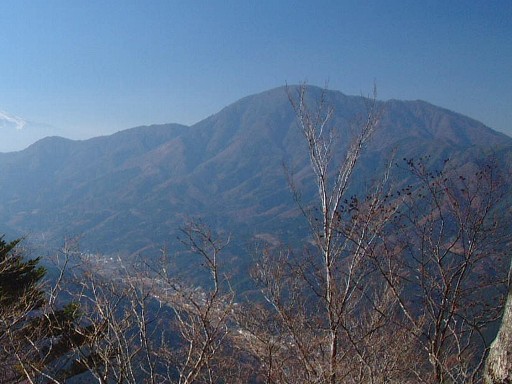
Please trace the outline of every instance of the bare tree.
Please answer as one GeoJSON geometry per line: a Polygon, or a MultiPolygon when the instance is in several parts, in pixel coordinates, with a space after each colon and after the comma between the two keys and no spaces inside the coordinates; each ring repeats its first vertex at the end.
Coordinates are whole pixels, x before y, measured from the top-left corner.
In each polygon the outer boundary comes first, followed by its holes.
{"type": "Polygon", "coordinates": [[[458,174],[446,161],[441,172],[431,172],[426,160],[406,160],[407,173],[402,180],[391,174],[391,163],[362,199],[350,193],[350,186],[357,174],[356,165],[378,122],[375,100],[368,100],[368,114],[355,137],[341,154],[335,127],[330,124],[333,114],[323,94],[313,112],[306,105],[306,87],[302,86],[290,99],[307,144],[316,189],[317,205],[313,208],[299,199],[299,191],[292,185],[298,203],[309,224],[311,239],[299,256],[296,251],[271,249],[264,251],[253,273],[267,304],[258,308],[259,315],[240,316],[241,333],[251,353],[259,359],[259,376],[267,383],[288,382],[321,383],[347,382],[382,383],[394,382],[457,383],[480,382],[492,326],[498,320],[503,306],[504,290],[503,261],[507,259],[508,236],[506,215],[498,209],[502,196],[501,180],[492,164],[458,167],[458,174]],[[405,179],[412,184],[402,188],[405,179]]]}
{"type": "Polygon", "coordinates": [[[219,255],[230,240],[217,237],[205,224],[191,223],[182,228],[183,242],[187,248],[187,257],[197,258],[197,265],[203,267],[210,277],[203,288],[195,287],[171,273],[164,265],[152,265],[146,262],[126,267],[121,260],[106,263],[101,257],[83,258],[80,253],[74,252],[74,257],[81,257],[79,262],[75,262],[75,275],[67,281],[68,294],[79,306],[79,317],[75,320],[81,327],[76,332],[82,336],[79,343],[72,344],[72,351],[65,366],[51,376],[55,383],[64,382],[66,377],[83,374],[100,383],[137,383],[141,382],[156,383],[173,382],[180,383],[219,382],[227,372],[234,374],[236,366],[227,337],[233,329],[228,326],[234,303],[234,296],[226,276],[220,272],[219,255]]]}
{"type": "Polygon", "coordinates": [[[38,259],[23,263],[17,254],[3,265],[11,267],[0,270],[2,324],[4,319],[3,313],[16,320],[2,334],[2,349],[10,355],[1,366],[5,368],[8,361],[10,366],[0,382],[59,383],[64,383],[76,377],[82,377],[102,383],[112,382],[125,383],[139,383],[142,379],[155,383],[154,363],[149,344],[151,337],[148,327],[159,314],[155,310],[150,317],[148,307],[151,297],[147,282],[136,279],[131,280],[129,275],[119,262],[115,280],[110,276],[103,263],[94,263],[67,243],[58,255],[56,267],[59,271],[57,278],[45,286],[37,282],[41,275],[39,269],[35,269],[38,259]],[[13,297],[11,289],[5,289],[11,279],[20,293],[13,297]],[[4,301],[10,297],[15,299],[16,311],[4,301]],[[26,287],[18,284],[23,280],[27,282],[26,287]],[[11,273],[16,270],[20,273],[17,277],[11,273]]]}
{"type": "MultiPolygon", "coordinates": [[[[333,112],[323,93],[315,110],[310,110],[306,102],[307,86],[299,87],[296,94],[289,93],[290,102],[295,111],[300,129],[306,141],[316,189],[316,209],[296,198],[309,226],[311,240],[304,250],[304,255],[298,257],[289,252],[265,252],[253,274],[268,304],[265,326],[262,330],[247,320],[244,325],[246,340],[256,354],[266,353],[261,357],[263,374],[267,382],[293,382],[316,383],[357,382],[384,382],[386,375],[378,362],[377,331],[392,318],[394,297],[387,292],[388,287],[376,281],[371,282],[371,276],[378,277],[368,254],[380,228],[392,217],[393,207],[384,207],[383,197],[387,182],[387,172],[361,203],[349,193],[357,164],[378,123],[379,113],[375,99],[367,99],[367,114],[355,131],[355,136],[343,147],[338,140],[340,131],[332,123],[333,112]],[[346,152],[340,155],[339,150],[345,146],[346,152]]],[[[300,192],[292,185],[296,197],[300,192]]],[[[394,370],[391,363],[387,369],[394,370]]]]}
{"type": "Polygon", "coordinates": [[[219,256],[222,251],[229,243],[229,238],[222,239],[211,231],[206,225],[196,222],[191,222],[182,229],[182,242],[188,249],[190,255],[198,257],[201,265],[210,275],[209,285],[202,288],[194,288],[165,274],[161,274],[163,284],[167,293],[161,300],[172,308],[174,315],[172,326],[177,333],[178,347],[161,351],[167,355],[168,360],[174,363],[177,373],[177,382],[183,384],[203,382],[208,383],[218,382],[223,371],[229,365],[227,361],[223,362],[220,356],[228,357],[224,353],[231,330],[229,325],[234,303],[234,293],[231,288],[227,277],[221,271],[219,260],[219,256]]]}
{"type": "MultiPolygon", "coordinates": [[[[292,190],[309,227],[309,235],[302,249],[265,248],[250,275],[257,283],[262,301],[237,303],[228,277],[222,267],[221,256],[230,240],[197,221],[183,227],[180,240],[187,250],[182,254],[206,276],[201,286],[193,286],[163,264],[156,266],[146,262],[126,267],[120,260],[109,262],[65,248],[59,277],[46,298],[35,285],[12,301],[0,282],[0,353],[5,382],[61,383],[78,376],[100,383],[242,383],[251,381],[270,383],[480,383],[492,327],[499,319],[505,295],[505,278],[502,266],[507,260],[506,215],[498,210],[502,192],[501,182],[492,165],[468,166],[457,173],[445,161],[442,172],[431,172],[426,160],[406,160],[407,180],[413,180],[405,187],[391,175],[393,159],[361,198],[351,192],[362,153],[378,125],[379,113],[375,97],[366,99],[367,113],[345,144],[340,143],[340,131],[333,123],[334,112],[323,93],[313,111],[307,105],[306,85],[288,93],[307,147],[316,192],[312,200],[301,201],[299,189],[292,183],[292,190]]],[[[493,381],[507,361],[509,337],[504,326],[488,359],[487,374],[493,381]]],[[[0,277],[10,270],[0,258],[0,277]]],[[[502,321],[510,323],[510,300],[502,321]]]]}
{"type": "Polygon", "coordinates": [[[358,266],[362,259],[361,248],[357,247],[351,250],[351,259],[348,264],[348,273],[340,280],[335,275],[339,264],[339,260],[347,250],[348,243],[346,238],[339,238],[336,229],[338,225],[338,216],[347,193],[353,172],[365,145],[375,130],[378,120],[374,100],[370,105],[367,118],[348,148],[344,157],[339,164],[334,164],[336,145],[335,139],[337,133],[330,124],[333,113],[333,108],[327,106],[323,93],[316,111],[311,112],[305,101],[306,86],[301,86],[299,90],[297,100],[290,94],[290,101],[297,115],[300,128],[307,142],[311,164],[315,177],[315,183],[318,189],[317,194],[320,205],[320,219],[307,215],[313,237],[314,244],[321,256],[323,272],[321,276],[323,285],[319,293],[324,305],[327,318],[328,358],[326,381],[334,384],[337,380],[336,368],[340,353],[338,349],[343,322],[349,297],[353,294],[360,276],[356,275],[359,270],[358,266]]]}
{"type": "Polygon", "coordinates": [[[410,160],[406,161],[408,170],[414,178],[414,184],[399,191],[395,197],[401,201],[393,222],[382,230],[382,240],[374,260],[398,302],[402,313],[402,320],[397,324],[414,336],[416,345],[423,354],[422,366],[410,370],[416,373],[418,382],[435,383],[471,383],[480,382],[483,365],[489,343],[488,336],[492,325],[499,318],[503,304],[504,284],[503,262],[507,257],[508,234],[502,230],[507,227],[503,212],[497,209],[501,198],[500,181],[494,166],[458,170],[461,174],[449,169],[447,160],[444,165],[445,171],[432,172],[428,168],[425,160],[410,160]]]}

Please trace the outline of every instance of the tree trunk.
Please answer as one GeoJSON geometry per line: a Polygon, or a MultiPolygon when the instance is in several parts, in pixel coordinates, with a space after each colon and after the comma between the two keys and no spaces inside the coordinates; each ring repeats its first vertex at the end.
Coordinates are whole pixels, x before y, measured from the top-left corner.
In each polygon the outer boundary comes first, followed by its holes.
{"type": "Polygon", "coordinates": [[[512,384],[512,283],[511,279],[512,269],[512,263],[509,275],[509,291],[500,328],[496,338],[491,345],[490,351],[486,361],[486,364],[484,374],[484,384],[512,384]]]}

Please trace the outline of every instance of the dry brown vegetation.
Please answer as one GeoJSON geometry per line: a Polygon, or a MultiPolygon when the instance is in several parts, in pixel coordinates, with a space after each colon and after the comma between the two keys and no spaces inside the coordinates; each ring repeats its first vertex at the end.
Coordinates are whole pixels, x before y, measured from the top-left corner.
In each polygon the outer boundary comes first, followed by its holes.
{"type": "MultiPolygon", "coordinates": [[[[368,112],[343,154],[338,153],[339,142],[331,122],[332,111],[322,98],[313,110],[306,105],[305,86],[289,96],[308,147],[317,195],[314,203],[301,201],[299,189],[291,183],[296,200],[309,226],[309,236],[302,247],[282,248],[275,242],[261,249],[251,274],[259,296],[250,302],[236,295],[221,260],[230,239],[195,221],[183,227],[181,239],[193,264],[209,277],[201,287],[194,287],[173,275],[165,260],[160,265],[139,264],[125,268],[120,261],[115,276],[84,259],[78,264],[71,249],[62,250],[61,275],[45,297],[37,275],[31,290],[18,290],[15,301],[2,302],[0,316],[1,382],[62,383],[74,378],[103,383],[374,383],[480,383],[492,334],[502,313],[507,284],[505,268],[508,258],[507,211],[500,207],[503,181],[490,161],[477,169],[451,170],[447,161],[441,171],[430,171],[427,159],[405,159],[399,168],[408,174],[411,185],[400,185],[391,173],[396,161],[392,158],[379,179],[360,198],[351,193],[351,181],[357,177],[357,164],[365,146],[378,126],[380,116],[373,99],[368,99],[368,112]],[[62,310],[62,302],[72,303],[62,310]]],[[[6,274],[9,258],[0,265],[0,277],[6,274]]]]}

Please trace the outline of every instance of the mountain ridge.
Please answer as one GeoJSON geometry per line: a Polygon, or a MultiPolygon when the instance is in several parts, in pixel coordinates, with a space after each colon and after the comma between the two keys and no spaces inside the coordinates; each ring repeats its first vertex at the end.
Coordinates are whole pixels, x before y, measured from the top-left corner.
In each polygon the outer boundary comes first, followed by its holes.
{"type": "MultiPolygon", "coordinates": [[[[18,236],[28,234],[37,241],[43,238],[54,246],[63,242],[66,236],[83,236],[83,247],[97,252],[129,254],[155,252],[175,237],[176,230],[189,217],[203,216],[225,230],[236,229],[237,234],[244,242],[256,234],[289,232],[288,226],[300,219],[288,186],[283,163],[295,173],[298,185],[307,197],[312,191],[307,182],[309,166],[305,145],[286,91],[295,92],[297,87],[277,88],[244,98],[227,106],[215,114],[193,125],[167,124],[131,128],[111,135],[78,141],[59,138],[44,139],[19,152],[0,154],[0,213],[4,219],[0,231],[18,236]]],[[[397,156],[419,156],[430,153],[436,156],[468,156],[494,148],[501,148],[506,154],[512,146],[512,139],[485,126],[477,121],[425,102],[377,102],[382,111],[380,126],[368,147],[360,167],[362,183],[367,183],[382,166],[392,151],[398,151],[397,156]]],[[[341,148],[349,141],[351,124],[365,113],[365,99],[359,96],[348,96],[336,91],[325,91],[326,101],[333,104],[335,111],[333,123],[340,127],[341,148]]],[[[307,101],[314,106],[323,89],[308,86],[307,101]]]]}

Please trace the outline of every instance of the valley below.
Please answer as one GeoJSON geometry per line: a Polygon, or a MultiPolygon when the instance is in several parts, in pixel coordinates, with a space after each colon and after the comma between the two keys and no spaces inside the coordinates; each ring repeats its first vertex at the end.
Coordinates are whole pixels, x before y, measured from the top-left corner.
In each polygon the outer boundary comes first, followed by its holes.
{"type": "Polygon", "coordinates": [[[242,382],[385,382],[416,383],[420,376],[427,382],[480,382],[490,342],[496,334],[507,291],[510,239],[512,139],[472,119],[422,101],[374,100],[304,85],[277,88],[239,100],[195,125],[165,124],[132,128],[110,135],[77,142],[59,137],[47,137],[21,151],[0,154],[0,230],[8,239],[21,238],[27,254],[48,267],[51,288],[48,306],[37,303],[45,318],[60,320],[58,328],[33,333],[37,356],[46,353],[41,363],[31,365],[34,374],[59,380],[102,377],[121,382],[222,382],[228,376],[242,382]]]}

